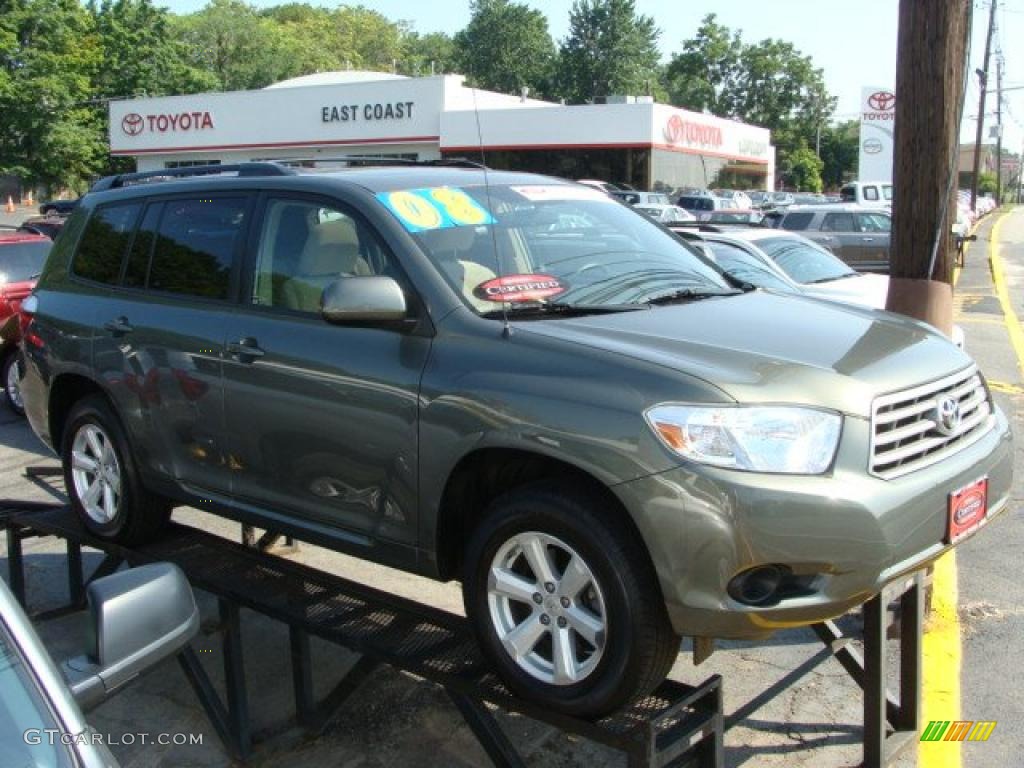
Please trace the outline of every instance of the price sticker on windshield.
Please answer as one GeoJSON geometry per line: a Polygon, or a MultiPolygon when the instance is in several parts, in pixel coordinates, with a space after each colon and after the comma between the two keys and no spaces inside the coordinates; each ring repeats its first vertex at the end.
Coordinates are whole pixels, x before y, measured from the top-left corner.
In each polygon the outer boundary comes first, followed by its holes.
{"type": "Polygon", "coordinates": [[[495,223],[494,216],[462,189],[450,187],[438,187],[384,192],[376,194],[378,200],[394,214],[406,230],[412,233],[453,227],[486,225],[495,223]]]}

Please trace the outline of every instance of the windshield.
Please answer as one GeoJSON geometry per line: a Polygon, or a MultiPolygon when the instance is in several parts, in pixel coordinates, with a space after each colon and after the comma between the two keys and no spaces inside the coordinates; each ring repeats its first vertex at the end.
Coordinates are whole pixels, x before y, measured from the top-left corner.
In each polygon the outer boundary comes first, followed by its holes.
{"type": "Polygon", "coordinates": [[[6,243],[0,242],[0,283],[9,283],[25,281],[40,274],[48,254],[52,246],[52,241],[41,241],[6,243]]]}
{"type": "Polygon", "coordinates": [[[0,623],[0,765],[30,768],[62,768],[70,765],[68,754],[59,742],[51,745],[44,732],[47,729],[57,729],[57,724],[38,690],[35,680],[5,627],[0,623]]]}
{"type": "Polygon", "coordinates": [[[770,289],[788,293],[796,293],[798,289],[779,275],[759,257],[748,252],[738,245],[714,240],[706,240],[705,245],[720,268],[732,277],[760,288],[770,289]]]}
{"type": "Polygon", "coordinates": [[[858,274],[832,254],[808,241],[798,237],[771,237],[758,240],[755,244],[777,263],[776,264],[794,281],[801,284],[821,283],[858,274]]]}
{"type": "Polygon", "coordinates": [[[405,190],[381,193],[377,196],[416,240],[444,278],[479,313],[489,313],[507,306],[543,303],[599,307],[638,305],[684,289],[700,295],[734,292],[723,276],[707,259],[645,216],[601,193],[579,186],[539,184],[405,190]]]}

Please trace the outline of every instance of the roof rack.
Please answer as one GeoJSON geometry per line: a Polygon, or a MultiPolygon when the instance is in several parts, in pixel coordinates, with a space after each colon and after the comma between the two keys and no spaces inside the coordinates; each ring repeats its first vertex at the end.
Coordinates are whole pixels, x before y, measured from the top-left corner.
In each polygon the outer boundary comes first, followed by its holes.
{"type": "Polygon", "coordinates": [[[341,156],[294,158],[274,160],[268,162],[285,167],[307,163],[345,163],[349,165],[364,166],[423,166],[446,167],[463,167],[481,169],[487,168],[482,164],[463,157],[458,157],[423,160],[383,155],[343,155],[341,156]]]}
{"type": "Polygon", "coordinates": [[[129,173],[103,177],[93,184],[89,191],[101,191],[146,183],[151,183],[198,176],[235,174],[240,177],[279,176],[294,175],[296,171],[276,163],[262,162],[246,162],[235,164],[214,164],[129,173]]]}

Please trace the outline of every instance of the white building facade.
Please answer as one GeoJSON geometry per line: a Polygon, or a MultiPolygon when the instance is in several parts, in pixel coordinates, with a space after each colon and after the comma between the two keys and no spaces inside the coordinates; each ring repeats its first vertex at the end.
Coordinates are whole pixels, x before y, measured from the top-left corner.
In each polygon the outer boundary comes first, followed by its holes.
{"type": "Polygon", "coordinates": [[[111,154],[134,157],[139,171],[198,164],[371,155],[428,160],[447,156],[481,159],[490,167],[531,171],[572,178],[594,178],[657,189],[730,187],[770,189],[774,173],[774,148],[765,129],[637,99],[622,99],[621,103],[569,106],[468,88],[460,75],[407,78],[375,73],[331,73],[300,78],[257,91],[214,93],[117,101],[109,104],[111,154]]]}

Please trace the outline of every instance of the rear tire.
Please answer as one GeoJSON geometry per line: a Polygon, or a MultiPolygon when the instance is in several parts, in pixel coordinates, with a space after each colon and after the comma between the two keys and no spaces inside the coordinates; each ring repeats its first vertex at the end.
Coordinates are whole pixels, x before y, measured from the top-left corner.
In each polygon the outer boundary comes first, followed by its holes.
{"type": "Polygon", "coordinates": [[[73,508],[86,528],[100,538],[128,545],[142,544],[156,537],[169,518],[171,507],[169,502],[145,490],[140,481],[130,448],[119,421],[105,398],[93,395],[84,398],[73,406],[63,432],[61,451],[66,489],[73,508]]]}
{"type": "Polygon", "coordinates": [[[680,640],[669,623],[652,566],[640,537],[598,496],[571,493],[548,483],[512,491],[493,502],[467,545],[463,586],[465,607],[483,649],[513,692],[565,714],[582,717],[602,716],[651,691],[665,678],[679,652],[680,640]]]}
{"type": "Polygon", "coordinates": [[[5,401],[10,410],[21,417],[25,416],[24,405],[20,390],[20,368],[18,360],[18,352],[16,348],[6,355],[0,368],[4,390],[5,401]]]}

